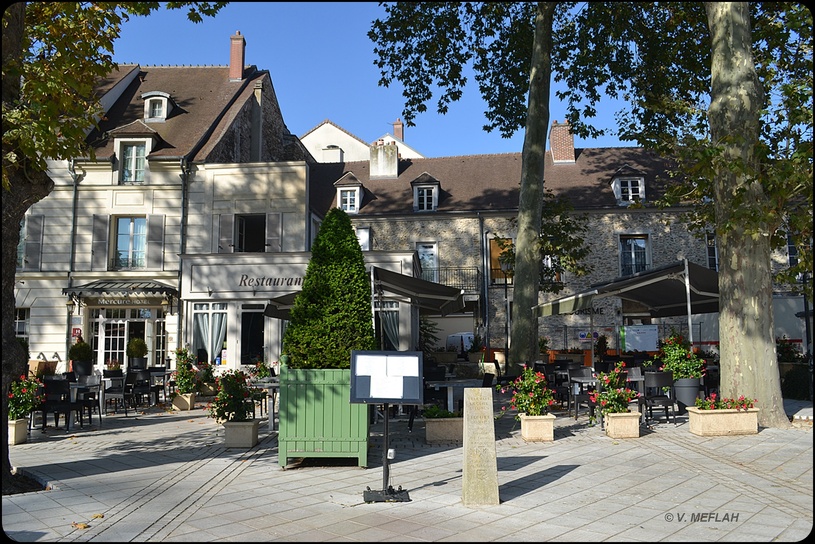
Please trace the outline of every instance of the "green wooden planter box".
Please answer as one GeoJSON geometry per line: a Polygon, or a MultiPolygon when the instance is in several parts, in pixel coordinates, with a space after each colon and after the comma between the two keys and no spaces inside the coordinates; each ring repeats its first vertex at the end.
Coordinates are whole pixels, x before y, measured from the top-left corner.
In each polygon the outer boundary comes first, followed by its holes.
{"type": "Polygon", "coordinates": [[[292,458],[329,457],[356,457],[360,467],[367,467],[367,460],[369,433],[369,409],[367,404],[350,404],[350,369],[291,369],[281,366],[280,383],[278,451],[279,465],[284,468],[292,458]]]}

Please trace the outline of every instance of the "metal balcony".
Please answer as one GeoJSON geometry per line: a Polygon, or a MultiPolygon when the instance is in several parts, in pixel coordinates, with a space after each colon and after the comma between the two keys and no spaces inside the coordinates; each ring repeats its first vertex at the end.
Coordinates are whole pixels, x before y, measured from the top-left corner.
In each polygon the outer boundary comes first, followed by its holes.
{"type": "Polygon", "coordinates": [[[439,268],[429,268],[423,269],[421,278],[424,280],[463,290],[469,294],[476,294],[480,292],[481,288],[481,275],[478,267],[443,267],[439,268]]]}

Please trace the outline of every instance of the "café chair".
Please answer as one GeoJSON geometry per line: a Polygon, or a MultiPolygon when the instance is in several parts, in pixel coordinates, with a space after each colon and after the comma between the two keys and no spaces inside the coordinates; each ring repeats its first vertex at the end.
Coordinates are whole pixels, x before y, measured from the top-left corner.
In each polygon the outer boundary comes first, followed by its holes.
{"type": "Polygon", "coordinates": [[[640,411],[644,416],[647,422],[653,420],[653,408],[663,409],[665,413],[666,421],[670,421],[669,416],[669,411],[673,416],[673,421],[676,426],[676,415],[674,403],[673,384],[673,377],[672,372],[645,372],[644,390],[645,394],[641,396],[639,401],[640,411]]]}
{"type": "Polygon", "coordinates": [[[80,402],[71,402],[70,385],[70,381],[63,379],[50,379],[43,381],[44,399],[38,410],[42,415],[42,432],[46,430],[48,414],[54,414],[54,426],[59,427],[59,421],[60,415],[64,415],[66,420],[66,431],[69,431],[70,412],[76,412],[80,419],[80,425],[82,425],[82,408],[80,402]]]}
{"type": "Polygon", "coordinates": [[[91,375],[87,376],[79,376],[77,381],[87,387],[80,389],[77,393],[77,401],[80,405],[82,413],[87,410],[89,422],[92,422],[92,416],[95,410],[99,418],[99,424],[102,425],[101,411],[99,407],[99,399],[101,384],[101,377],[97,375],[91,375]]]}

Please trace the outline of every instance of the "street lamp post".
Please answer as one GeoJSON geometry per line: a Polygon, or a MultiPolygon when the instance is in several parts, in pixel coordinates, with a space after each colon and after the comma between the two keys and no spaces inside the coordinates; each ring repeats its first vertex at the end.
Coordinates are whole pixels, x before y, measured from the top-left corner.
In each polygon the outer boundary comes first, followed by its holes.
{"type": "Polygon", "coordinates": [[[511,269],[511,263],[501,261],[500,265],[505,281],[505,305],[506,309],[505,324],[505,368],[504,373],[508,373],[510,368],[509,363],[509,346],[510,324],[510,308],[508,296],[508,276],[511,269]]]}

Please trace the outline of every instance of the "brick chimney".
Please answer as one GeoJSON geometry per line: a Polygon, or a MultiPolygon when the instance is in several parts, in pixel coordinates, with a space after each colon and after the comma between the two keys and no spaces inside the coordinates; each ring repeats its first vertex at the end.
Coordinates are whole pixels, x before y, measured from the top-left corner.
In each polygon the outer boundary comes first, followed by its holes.
{"type": "Polygon", "coordinates": [[[393,124],[394,137],[400,140],[400,141],[404,141],[404,127],[403,123],[400,118],[396,118],[398,119],[393,124]]]}
{"type": "Polygon", "coordinates": [[[570,129],[570,124],[566,121],[559,123],[553,120],[550,132],[550,147],[553,159],[553,163],[575,163],[574,137],[570,129]]]}
{"type": "Polygon", "coordinates": [[[239,81],[243,79],[243,74],[245,63],[245,40],[238,30],[235,35],[231,36],[230,41],[230,50],[229,77],[230,81],[239,81]]]}

